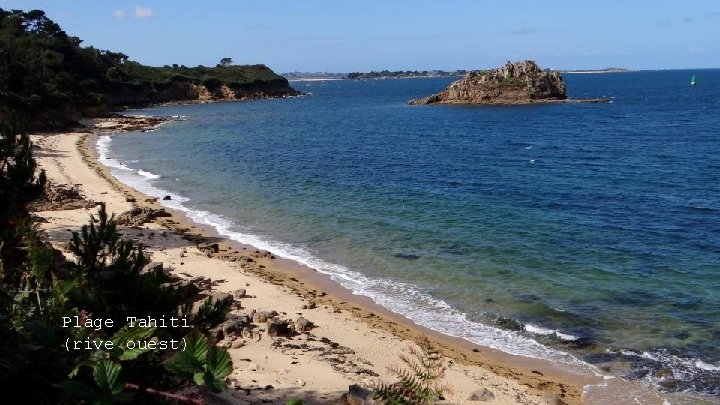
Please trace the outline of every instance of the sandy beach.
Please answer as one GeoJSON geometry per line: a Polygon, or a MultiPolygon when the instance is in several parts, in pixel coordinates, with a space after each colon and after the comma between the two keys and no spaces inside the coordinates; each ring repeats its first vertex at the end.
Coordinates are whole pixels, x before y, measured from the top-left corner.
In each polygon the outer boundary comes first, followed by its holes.
{"type": "MultiPolygon", "coordinates": [[[[231,293],[244,288],[244,296],[236,298],[233,313],[244,314],[275,311],[284,319],[294,320],[302,316],[315,324],[311,330],[290,338],[269,337],[260,326],[244,339],[219,343],[228,346],[235,368],[229,379],[229,389],[216,399],[234,403],[284,403],[290,399],[301,399],[308,403],[339,403],[341,395],[353,384],[368,386],[377,381],[392,382],[396,380],[387,370],[388,366],[400,363],[399,357],[421,336],[426,335],[445,357],[446,373],[443,382],[453,389],[441,403],[454,404],[484,402],[495,404],[583,404],[583,386],[602,384],[602,379],[589,373],[582,374],[562,369],[548,362],[511,355],[445,336],[418,326],[410,321],[375,304],[371,300],[355,295],[313,270],[249,246],[237,244],[191,222],[179,213],[168,210],[172,215],[138,226],[121,227],[122,234],[143,244],[154,262],[160,262],[178,276],[189,279],[210,278],[213,291],[231,293]]],[[[140,128],[134,124],[120,124],[117,119],[105,119],[92,122],[93,127],[87,132],[33,135],[37,160],[52,183],[76,186],[85,199],[105,203],[108,212],[118,214],[137,207],[163,208],[161,203],[117,181],[95,157],[95,144],[98,134],[140,128]]],[[[35,212],[47,221],[41,224],[55,247],[61,249],[73,230],[78,230],[96,210],[89,208],[35,212]]],[[[662,403],[658,396],[648,403],[662,403]]],[[[146,122],[139,125],[155,125],[159,122],[146,122]]]]}

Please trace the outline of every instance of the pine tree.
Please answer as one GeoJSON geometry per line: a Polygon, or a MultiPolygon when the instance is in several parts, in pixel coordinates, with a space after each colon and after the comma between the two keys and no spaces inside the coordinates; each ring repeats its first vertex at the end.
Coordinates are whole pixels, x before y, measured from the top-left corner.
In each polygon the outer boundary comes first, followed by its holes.
{"type": "Polygon", "coordinates": [[[28,135],[23,133],[18,133],[13,125],[3,125],[0,135],[0,262],[10,259],[12,255],[12,250],[17,243],[19,226],[28,215],[26,204],[37,198],[42,192],[46,180],[44,171],[40,171],[36,177],[37,164],[32,155],[32,147],[28,135]]]}

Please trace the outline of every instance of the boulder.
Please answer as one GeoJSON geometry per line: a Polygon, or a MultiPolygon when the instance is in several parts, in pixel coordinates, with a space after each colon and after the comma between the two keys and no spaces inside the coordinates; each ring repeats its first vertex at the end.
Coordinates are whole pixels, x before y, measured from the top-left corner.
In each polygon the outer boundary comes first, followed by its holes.
{"type": "Polygon", "coordinates": [[[273,318],[268,321],[266,326],[267,334],[272,337],[283,337],[291,335],[292,331],[289,325],[287,320],[282,320],[278,318],[273,318]]]}
{"type": "Polygon", "coordinates": [[[258,311],[253,314],[253,323],[263,323],[268,321],[268,320],[271,316],[269,312],[265,311],[258,311]]]}
{"type": "Polygon", "coordinates": [[[301,316],[301,317],[298,318],[294,324],[296,332],[303,332],[311,330],[314,326],[314,323],[301,316]]]}
{"type": "Polygon", "coordinates": [[[217,291],[213,291],[209,296],[213,299],[214,303],[215,301],[219,302],[228,301],[229,304],[232,304],[233,300],[234,299],[232,295],[228,293],[217,291]]]}
{"type": "Polygon", "coordinates": [[[480,388],[480,389],[473,391],[467,400],[470,401],[483,401],[487,402],[489,401],[493,401],[495,398],[494,394],[486,388],[480,388]]]}
{"type": "Polygon", "coordinates": [[[218,253],[219,251],[219,244],[217,243],[201,243],[197,245],[198,249],[206,253],[218,253]]]}
{"type": "Polygon", "coordinates": [[[374,399],[374,392],[355,384],[349,386],[348,392],[344,393],[341,398],[341,403],[349,405],[377,405],[382,404],[382,401],[374,399]]]}
{"type": "Polygon", "coordinates": [[[155,272],[160,273],[164,271],[164,267],[162,262],[152,262],[147,264],[142,268],[141,273],[153,273],[155,272]]]}
{"type": "Polygon", "coordinates": [[[181,280],[176,283],[175,287],[182,295],[185,300],[190,300],[194,298],[199,294],[201,290],[196,284],[189,280],[181,280]]]}
{"type": "Polygon", "coordinates": [[[225,336],[233,335],[240,336],[245,326],[245,324],[242,319],[237,318],[233,318],[226,321],[222,324],[222,331],[225,336]]]}
{"type": "Polygon", "coordinates": [[[222,324],[217,326],[216,326],[208,331],[211,338],[213,341],[218,342],[224,339],[225,335],[223,331],[223,329],[224,325],[222,324]]]}
{"type": "Polygon", "coordinates": [[[49,181],[45,185],[42,195],[27,206],[29,211],[70,210],[84,208],[92,208],[99,204],[91,200],[85,199],[78,188],[74,186],[55,184],[49,181]]]}
{"type": "Polygon", "coordinates": [[[155,219],[161,217],[170,217],[172,215],[163,209],[155,209],[147,207],[137,207],[125,212],[124,212],[117,216],[116,221],[118,225],[136,226],[140,226],[146,223],[151,222],[155,219]]]}

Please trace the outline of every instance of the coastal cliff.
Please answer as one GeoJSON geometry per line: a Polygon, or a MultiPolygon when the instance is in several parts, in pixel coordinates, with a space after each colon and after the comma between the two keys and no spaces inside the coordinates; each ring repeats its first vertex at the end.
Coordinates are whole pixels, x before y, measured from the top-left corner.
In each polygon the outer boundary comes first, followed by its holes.
{"type": "MultiPolygon", "coordinates": [[[[423,98],[409,100],[410,105],[439,104],[524,104],[550,102],[563,102],[567,100],[566,91],[566,86],[560,74],[552,70],[542,70],[534,61],[527,60],[515,63],[507,62],[503,67],[486,72],[480,71],[472,71],[463,78],[452,83],[442,92],[423,98]]],[[[585,101],[605,101],[600,99],[584,100],[585,101]]]]}
{"type": "MultiPolygon", "coordinates": [[[[157,80],[146,79],[139,83],[130,83],[126,81],[111,83],[106,94],[108,107],[112,108],[170,103],[201,102],[244,100],[250,100],[294,96],[302,94],[291,87],[286,79],[277,75],[270,69],[263,65],[254,65],[223,68],[206,68],[210,74],[204,74],[204,78],[195,78],[188,75],[176,74],[170,77],[157,80]],[[248,79],[244,78],[242,71],[249,69],[261,72],[263,77],[248,79]],[[234,77],[218,78],[218,73],[235,68],[238,72],[234,77]]],[[[199,68],[187,68],[187,70],[196,70],[199,68]]]]}
{"type": "Polygon", "coordinates": [[[221,100],[242,100],[292,96],[301,94],[290,86],[286,79],[278,75],[265,65],[233,65],[231,58],[224,58],[214,67],[187,67],[183,65],[148,66],[131,60],[124,53],[81,46],[82,40],[67,34],[41,10],[5,10],[0,7],[0,121],[8,120],[29,131],[73,127],[81,118],[102,116],[113,110],[173,102],[203,102],[221,100]]]}

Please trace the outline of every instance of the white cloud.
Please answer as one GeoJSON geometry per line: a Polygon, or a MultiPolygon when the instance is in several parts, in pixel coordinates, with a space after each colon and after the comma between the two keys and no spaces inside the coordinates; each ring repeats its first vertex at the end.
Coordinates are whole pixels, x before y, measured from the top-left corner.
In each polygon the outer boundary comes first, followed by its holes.
{"type": "Polygon", "coordinates": [[[121,9],[116,9],[118,10],[114,10],[112,14],[113,16],[119,19],[123,19],[126,15],[126,14],[125,10],[121,9]]]}
{"type": "Polygon", "coordinates": [[[149,8],[144,7],[136,6],[134,10],[134,16],[137,18],[148,18],[153,16],[153,10],[149,8]]]}

